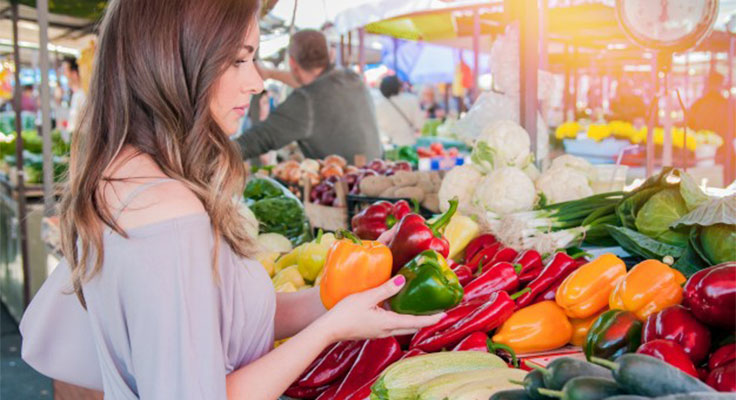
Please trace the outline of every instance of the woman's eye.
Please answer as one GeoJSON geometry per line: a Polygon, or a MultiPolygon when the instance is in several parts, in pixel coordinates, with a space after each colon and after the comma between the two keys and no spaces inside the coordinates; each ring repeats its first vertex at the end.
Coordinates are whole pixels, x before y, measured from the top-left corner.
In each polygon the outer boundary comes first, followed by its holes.
{"type": "Polygon", "coordinates": [[[234,63],[234,64],[236,67],[241,65],[247,62],[247,60],[243,59],[237,59],[234,63]]]}

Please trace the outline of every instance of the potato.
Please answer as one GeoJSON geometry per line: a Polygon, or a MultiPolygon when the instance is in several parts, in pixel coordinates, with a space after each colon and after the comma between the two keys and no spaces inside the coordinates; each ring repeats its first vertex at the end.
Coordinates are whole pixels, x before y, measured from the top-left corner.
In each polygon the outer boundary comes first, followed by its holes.
{"type": "Polygon", "coordinates": [[[420,179],[416,185],[417,187],[421,188],[424,192],[425,194],[432,193],[436,193],[437,191],[435,188],[435,186],[428,177],[425,179],[420,179]]]}
{"type": "Polygon", "coordinates": [[[390,186],[382,192],[380,193],[379,197],[388,198],[393,198],[398,197],[394,194],[398,188],[394,187],[395,186],[390,186]]]}
{"type": "Polygon", "coordinates": [[[424,199],[421,204],[426,209],[436,213],[440,212],[439,203],[439,198],[437,193],[429,193],[431,194],[426,194],[424,199]]]}
{"type": "Polygon", "coordinates": [[[383,176],[367,176],[362,179],[359,186],[361,194],[368,196],[379,196],[383,192],[389,188],[392,188],[393,186],[391,179],[383,176]]]}
{"type": "Polygon", "coordinates": [[[418,176],[414,172],[408,171],[398,171],[390,177],[395,186],[400,187],[415,186],[418,180],[418,176]]]}
{"type": "Polygon", "coordinates": [[[404,198],[409,198],[414,199],[421,203],[425,196],[425,192],[419,187],[415,186],[411,186],[409,187],[405,187],[396,189],[394,193],[395,197],[404,198]]]}

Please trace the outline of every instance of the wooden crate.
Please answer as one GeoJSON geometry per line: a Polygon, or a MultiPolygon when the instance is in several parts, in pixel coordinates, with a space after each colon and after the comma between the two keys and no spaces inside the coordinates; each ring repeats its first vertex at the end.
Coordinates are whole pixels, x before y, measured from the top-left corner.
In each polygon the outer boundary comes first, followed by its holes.
{"type": "Polygon", "coordinates": [[[316,229],[320,228],[326,231],[337,231],[343,229],[349,229],[348,213],[346,203],[346,196],[347,190],[346,183],[341,179],[336,185],[337,198],[336,199],[336,206],[327,206],[310,202],[309,194],[310,194],[312,187],[308,179],[303,182],[304,189],[303,194],[303,201],[306,215],[312,227],[316,229]]]}

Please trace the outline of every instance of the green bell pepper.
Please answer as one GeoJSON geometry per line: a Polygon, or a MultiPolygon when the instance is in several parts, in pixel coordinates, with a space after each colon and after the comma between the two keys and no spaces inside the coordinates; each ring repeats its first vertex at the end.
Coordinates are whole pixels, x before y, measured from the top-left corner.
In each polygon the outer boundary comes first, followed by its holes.
{"type": "Polygon", "coordinates": [[[584,351],[587,359],[589,360],[593,357],[603,358],[613,360],[626,353],[635,352],[641,343],[641,338],[642,324],[632,312],[621,310],[609,310],[602,314],[598,318],[591,327],[586,337],[584,345],[584,351]]]}
{"type": "Polygon", "coordinates": [[[418,154],[415,148],[411,146],[403,146],[398,149],[398,159],[409,162],[412,166],[417,167],[419,160],[418,154]]]}
{"type": "Polygon", "coordinates": [[[390,299],[390,305],[392,310],[398,313],[420,315],[433,314],[455,306],[461,301],[464,293],[456,275],[449,267],[445,258],[435,250],[426,250],[418,255],[397,272],[406,278],[406,283],[399,293],[390,299]]]}

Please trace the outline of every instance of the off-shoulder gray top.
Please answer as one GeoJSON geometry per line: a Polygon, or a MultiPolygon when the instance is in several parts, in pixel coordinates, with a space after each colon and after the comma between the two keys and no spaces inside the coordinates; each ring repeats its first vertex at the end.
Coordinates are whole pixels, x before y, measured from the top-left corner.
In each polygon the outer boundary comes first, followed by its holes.
{"type": "Polygon", "coordinates": [[[219,246],[218,281],[212,271],[213,236],[208,215],[203,213],[173,219],[128,230],[128,239],[111,232],[104,235],[105,256],[101,272],[82,287],[88,308],[84,310],[71,290],[69,264],[62,262],[43,285],[24,314],[21,324],[23,359],[40,372],[59,380],[104,391],[106,399],[226,399],[226,374],[260,357],[272,348],[274,335],[275,294],[267,273],[258,262],[238,258],[223,240],[219,246]]]}

